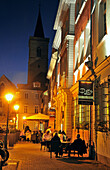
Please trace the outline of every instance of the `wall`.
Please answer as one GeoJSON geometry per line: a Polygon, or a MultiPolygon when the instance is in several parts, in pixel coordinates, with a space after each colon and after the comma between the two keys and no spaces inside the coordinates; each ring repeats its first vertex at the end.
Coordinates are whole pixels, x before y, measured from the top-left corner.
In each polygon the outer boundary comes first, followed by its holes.
{"type": "Polygon", "coordinates": [[[109,132],[107,136],[107,134],[103,132],[102,134],[102,132],[98,132],[97,137],[97,157],[98,161],[99,161],[110,166],[110,134],[109,132]]]}

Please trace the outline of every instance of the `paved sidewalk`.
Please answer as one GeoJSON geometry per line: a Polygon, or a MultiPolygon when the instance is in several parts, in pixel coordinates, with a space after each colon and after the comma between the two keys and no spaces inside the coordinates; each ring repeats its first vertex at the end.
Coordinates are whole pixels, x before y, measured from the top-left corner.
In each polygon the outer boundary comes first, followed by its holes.
{"type": "Polygon", "coordinates": [[[55,158],[55,156],[53,152],[52,155],[52,159],[50,159],[50,153],[44,150],[44,148],[41,152],[40,148],[40,144],[34,144],[30,142],[17,142],[19,143],[15,144],[13,148],[9,148],[9,154],[10,154],[8,162],[7,160],[7,165],[2,167],[2,170],[61,170],[84,170],[109,170],[110,168],[98,162],[91,160],[90,160],[87,158],[81,158],[83,157],[78,158],[77,156],[75,157],[68,158],[66,154],[61,158],[55,158]]]}

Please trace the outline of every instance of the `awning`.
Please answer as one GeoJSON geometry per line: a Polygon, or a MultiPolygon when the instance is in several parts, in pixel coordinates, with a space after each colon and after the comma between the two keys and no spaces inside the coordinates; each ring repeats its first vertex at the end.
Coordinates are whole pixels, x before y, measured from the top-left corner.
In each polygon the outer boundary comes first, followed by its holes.
{"type": "Polygon", "coordinates": [[[35,120],[33,121],[38,120],[49,120],[49,116],[41,113],[40,113],[33,115],[26,118],[26,120],[35,120]]]}

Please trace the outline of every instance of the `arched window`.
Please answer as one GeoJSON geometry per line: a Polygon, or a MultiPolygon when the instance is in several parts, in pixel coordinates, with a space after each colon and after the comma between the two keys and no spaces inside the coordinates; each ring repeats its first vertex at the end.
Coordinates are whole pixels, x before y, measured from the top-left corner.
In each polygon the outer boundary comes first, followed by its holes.
{"type": "Polygon", "coordinates": [[[37,57],[41,57],[41,48],[39,46],[37,49],[37,57]]]}
{"type": "Polygon", "coordinates": [[[2,84],[0,84],[0,97],[4,91],[5,86],[2,82],[2,84]]]}

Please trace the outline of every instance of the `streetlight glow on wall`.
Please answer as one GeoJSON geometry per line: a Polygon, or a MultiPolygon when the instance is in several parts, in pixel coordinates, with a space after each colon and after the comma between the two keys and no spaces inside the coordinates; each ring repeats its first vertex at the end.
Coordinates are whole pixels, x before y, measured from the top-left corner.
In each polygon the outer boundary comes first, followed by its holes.
{"type": "Polygon", "coordinates": [[[17,112],[19,108],[19,105],[17,103],[15,106],[14,104],[14,108],[17,112]]]}
{"type": "Polygon", "coordinates": [[[8,126],[9,112],[9,105],[13,98],[13,94],[9,93],[5,95],[5,97],[8,102],[8,107],[7,118],[6,131],[5,141],[4,143],[6,150],[7,148],[7,138],[8,130],[8,126]]]}
{"type": "Polygon", "coordinates": [[[18,129],[18,116],[17,112],[19,109],[19,105],[17,104],[14,105],[14,110],[16,111],[15,122],[15,127],[16,129],[16,125],[18,129]],[[17,125],[16,124],[17,121],[17,125]]]}

